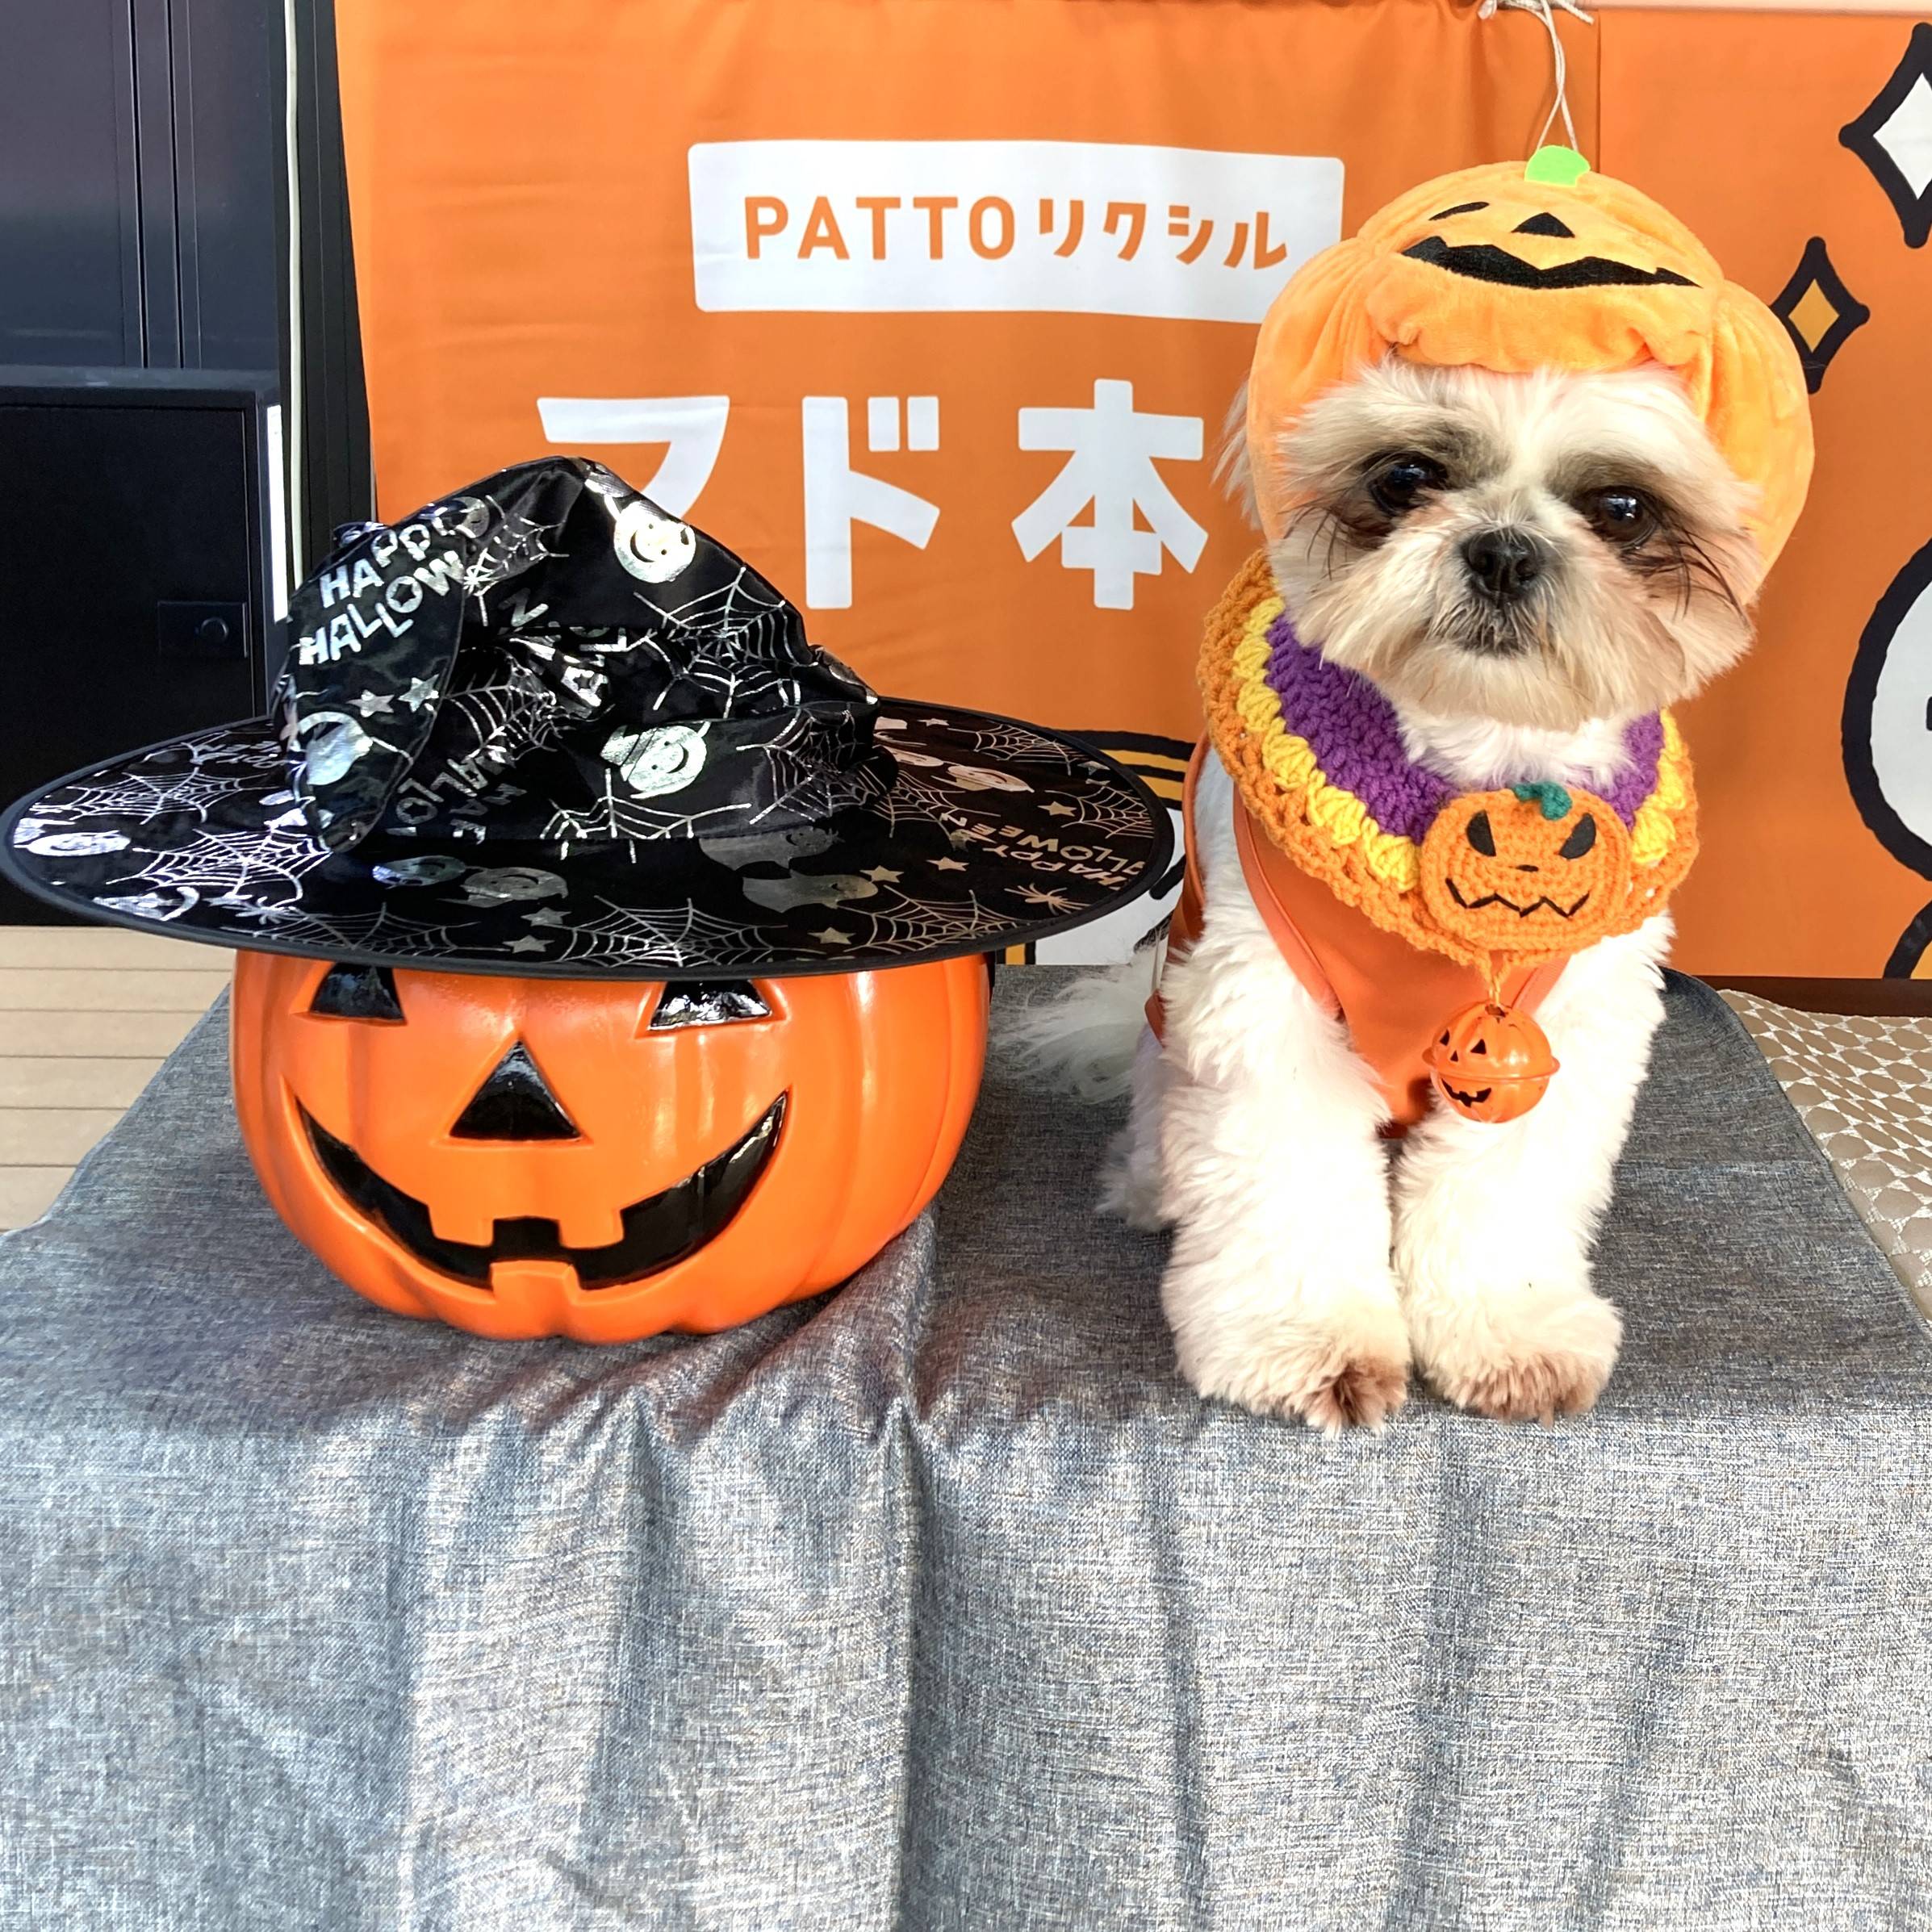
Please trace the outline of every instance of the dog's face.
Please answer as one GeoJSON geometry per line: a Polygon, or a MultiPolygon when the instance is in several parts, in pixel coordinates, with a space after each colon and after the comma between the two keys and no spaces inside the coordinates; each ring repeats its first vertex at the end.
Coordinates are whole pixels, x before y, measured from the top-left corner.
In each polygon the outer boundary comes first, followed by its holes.
{"type": "Polygon", "coordinates": [[[1736,659],[1750,642],[1749,611],[1763,569],[1743,521],[1749,493],[1712,445],[1676,378],[1658,368],[1606,374],[1502,375],[1471,368],[1434,370],[1390,361],[1317,399],[1282,441],[1279,450],[1294,509],[1270,554],[1275,575],[1303,640],[1370,678],[1394,701],[1432,714],[1570,730],[1594,718],[1627,718],[1683,700],[1736,659]]]}

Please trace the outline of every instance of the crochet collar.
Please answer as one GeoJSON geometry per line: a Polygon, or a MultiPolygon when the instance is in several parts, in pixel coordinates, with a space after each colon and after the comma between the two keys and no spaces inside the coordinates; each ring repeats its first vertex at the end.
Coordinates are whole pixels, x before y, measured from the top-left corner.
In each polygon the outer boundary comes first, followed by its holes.
{"type": "Polygon", "coordinates": [[[1668,713],[1638,719],[1625,729],[1625,763],[1600,793],[1550,783],[1526,772],[1522,784],[1465,793],[1407,756],[1393,708],[1365,678],[1332,664],[1298,641],[1260,554],[1236,575],[1209,621],[1199,669],[1210,734],[1246,806],[1278,851],[1386,930],[1490,973],[1562,957],[1611,934],[1631,930],[1660,908],[1696,854],[1695,806],[1688,755],[1668,713]]]}

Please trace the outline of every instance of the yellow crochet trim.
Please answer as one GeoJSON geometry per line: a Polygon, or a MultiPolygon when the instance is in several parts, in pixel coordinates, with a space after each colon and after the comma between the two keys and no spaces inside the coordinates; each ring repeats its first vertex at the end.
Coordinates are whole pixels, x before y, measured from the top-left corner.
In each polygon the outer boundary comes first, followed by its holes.
{"type": "MultiPolygon", "coordinates": [[[[1265,673],[1272,652],[1267,634],[1284,609],[1262,554],[1256,553],[1238,572],[1207,621],[1198,675],[1210,737],[1234,780],[1242,802],[1273,843],[1298,865],[1385,930],[1468,964],[1493,971],[1499,961],[1438,926],[1420,893],[1420,849],[1412,838],[1382,830],[1359,797],[1328,780],[1310,743],[1288,728],[1265,673]]],[[[1696,804],[1689,755],[1674,719],[1666,712],[1657,787],[1638,809],[1630,832],[1633,878],[1622,905],[1605,910],[1568,951],[1612,933],[1632,931],[1658,909],[1687,870],[1696,851],[1696,804]]],[[[1564,956],[1548,948],[1508,953],[1501,964],[1526,966],[1564,956]]]]}

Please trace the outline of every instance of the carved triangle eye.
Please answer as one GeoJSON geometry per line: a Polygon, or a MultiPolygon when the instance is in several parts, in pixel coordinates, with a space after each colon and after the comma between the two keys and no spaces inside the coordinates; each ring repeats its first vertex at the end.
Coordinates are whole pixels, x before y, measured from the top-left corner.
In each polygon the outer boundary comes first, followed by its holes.
{"type": "Polygon", "coordinates": [[[650,1018],[648,1031],[669,1030],[696,1026],[716,1025],[770,1017],[770,1007],[752,984],[746,981],[719,981],[673,984],[667,987],[650,1018]]]}
{"type": "Polygon", "coordinates": [[[1467,843],[1477,851],[1484,856],[1495,857],[1496,851],[1491,823],[1487,811],[1478,811],[1470,819],[1466,828],[1467,843]]]}
{"type": "Polygon", "coordinates": [[[314,1015],[387,1023],[402,1023],[405,1018],[391,969],[384,967],[337,964],[331,966],[317,987],[308,1010],[314,1015]]]}
{"type": "Polygon", "coordinates": [[[511,1047],[475,1094],[450,1131],[454,1139],[521,1141],[580,1140],[580,1131],[551,1089],[526,1045],[519,1039],[511,1047]]]}

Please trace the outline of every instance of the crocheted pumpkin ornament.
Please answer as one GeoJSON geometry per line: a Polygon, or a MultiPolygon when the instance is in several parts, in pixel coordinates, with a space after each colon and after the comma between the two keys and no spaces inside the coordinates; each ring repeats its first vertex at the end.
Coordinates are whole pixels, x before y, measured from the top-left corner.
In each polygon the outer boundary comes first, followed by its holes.
{"type": "MultiPolygon", "coordinates": [[[[1210,734],[1248,811],[1292,862],[1383,929],[1481,971],[1490,997],[1451,1020],[1427,1056],[1437,1092],[1472,1119],[1512,1119],[1535,1104],[1557,1064],[1533,1018],[1499,1001],[1504,976],[1633,930],[1660,909],[1696,855],[1696,810],[1688,754],[1667,713],[1626,727],[1629,770],[1606,797],[1573,788],[1529,784],[1462,797],[1406,759],[1390,708],[1367,682],[1328,664],[1295,637],[1261,554],[1238,573],[1209,621],[1200,670],[1210,734]],[[1487,1082],[1468,1076],[1477,1049],[1508,1044],[1512,1070],[1487,1082]]],[[[1763,302],[1732,282],[1684,224],[1634,189],[1595,174],[1569,149],[1543,148],[1530,162],[1476,168],[1439,178],[1399,198],[1293,277],[1264,319],[1249,379],[1248,458],[1265,533],[1278,540],[1297,501],[1280,462],[1282,434],[1313,397],[1388,356],[1436,366],[1611,370],[1657,362],[1677,373],[1719,451],[1755,494],[1748,523],[1768,566],[1788,535],[1804,497],[1813,458],[1806,391],[1791,339],[1763,302]]]]}

